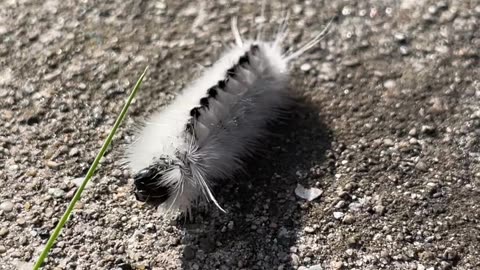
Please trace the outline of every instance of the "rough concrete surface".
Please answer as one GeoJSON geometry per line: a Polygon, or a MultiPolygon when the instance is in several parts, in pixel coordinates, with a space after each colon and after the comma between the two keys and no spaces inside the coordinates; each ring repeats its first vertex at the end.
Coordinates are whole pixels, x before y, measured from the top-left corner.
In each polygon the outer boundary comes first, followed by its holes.
{"type": "Polygon", "coordinates": [[[0,7],[0,269],[14,269],[31,264],[37,257],[105,138],[134,82],[146,66],[150,68],[145,82],[123,126],[45,264],[44,269],[427,269],[480,269],[480,2],[476,0],[305,1],[297,0],[267,2],[265,16],[273,28],[287,10],[291,13],[287,45],[296,48],[322,30],[331,18],[335,18],[329,35],[315,48],[292,65],[292,90],[303,97],[287,127],[279,128],[278,137],[269,143],[271,150],[249,169],[249,176],[214,189],[220,203],[229,212],[225,215],[213,207],[196,209],[191,220],[180,217],[164,217],[153,208],[136,201],[131,192],[131,177],[121,166],[121,156],[126,144],[132,140],[135,123],[166,104],[204,67],[214,62],[233,37],[230,31],[230,19],[237,14],[242,34],[254,33],[263,20],[260,14],[261,4],[256,1],[141,1],[3,0],[0,7]],[[309,203],[294,195],[297,183],[323,190],[321,197],[309,203]]]}

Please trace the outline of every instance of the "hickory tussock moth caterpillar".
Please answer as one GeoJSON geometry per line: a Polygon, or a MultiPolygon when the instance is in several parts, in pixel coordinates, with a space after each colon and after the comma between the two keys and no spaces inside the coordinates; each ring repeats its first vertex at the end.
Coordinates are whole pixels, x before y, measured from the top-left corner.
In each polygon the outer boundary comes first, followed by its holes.
{"type": "Polygon", "coordinates": [[[138,137],[127,149],[127,163],[134,175],[135,194],[137,199],[160,205],[167,210],[190,211],[191,207],[202,200],[213,202],[219,209],[223,211],[215,198],[211,189],[219,179],[231,179],[235,173],[243,168],[245,158],[253,154],[260,139],[265,137],[267,123],[276,120],[289,102],[288,84],[289,78],[288,63],[316,45],[326,33],[331,22],[318,35],[294,52],[282,54],[282,43],[286,37],[288,16],[285,17],[273,41],[262,40],[260,28],[259,34],[255,40],[244,41],[239,33],[235,17],[232,21],[232,30],[235,41],[234,47],[230,49],[210,68],[205,71],[203,75],[182,91],[170,105],[151,116],[146,124],[139,132],[138,137]]]}

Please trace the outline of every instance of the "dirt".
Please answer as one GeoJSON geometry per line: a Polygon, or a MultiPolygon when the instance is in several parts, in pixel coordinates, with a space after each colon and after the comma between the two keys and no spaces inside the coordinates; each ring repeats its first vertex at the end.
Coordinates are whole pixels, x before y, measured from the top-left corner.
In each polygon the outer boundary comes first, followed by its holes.
{"type": "Polygon", "coordinates": [[[179,217],[165,217],[154,209],[136,201],[131,191],[131,176],[121,165],[121,157],[126,144],[132,140],[135,125],[150,113],[168,104],[182,88],[206,66],[210,66],[233,39],[230,29],[231,17],[238,16],[242,34],[254,33],[262,21],[260,15],[261,5],[255,1],[59,1],[8,0],[0,2],[0,195],[0,269],[28,268],[35,261],[108,133],[128,93],[144,68],[149,65],[147,78],[126,120],[45,264],[44,269],[415,269],[480,269],[480,31],[480,2],[475,0],[455,1],[318,1],[268,1],[265,14],[267,21],[279,22],[285,9],[291,13],[287,45],[294,48],[315,35],[334,17],[331,31],[320,44],[292,64],[292,91],[303,97],[286,125],[278,129],[278,137],[267,143],[272,149],[248,170],[249,174],[216,189],[221,204],[227,211],[227,215],[212,207],[195,209],[192,220],[179,217]],[[298,183],[306,187],[319,187],[324,193],[311,203],[296,197],[294,191],[298,183]]]}

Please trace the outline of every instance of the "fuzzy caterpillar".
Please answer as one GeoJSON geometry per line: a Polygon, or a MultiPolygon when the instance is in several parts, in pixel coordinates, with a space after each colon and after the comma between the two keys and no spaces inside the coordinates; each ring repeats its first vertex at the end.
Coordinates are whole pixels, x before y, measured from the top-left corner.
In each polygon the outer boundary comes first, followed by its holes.
{"type": "Polygon", "coordinates": [[[295,52],[282,54],[282,44],[287,32],[288,15],[281,25],[273,41],[263,41],[259,35],[256,40],[243,41],[237,28],[236,19],[232,19],[232,30],[236,45],[229,50],[210,68],[199,78],[181,92],[170,105],[150,117],[143,128],[139,132],[137,138],[127,149],[126,156],[128,166],[134,175],[134,190],[137,200],[160,205],[167,211],[190,211],[192,206],[203,200],[212,202],[223,211],[214,196],[211,188],[221,179],[230,179],[244,167],[244,160],[255,153],[256,146],[265,138],[267,124],[278,119],[290,101],[288,90],[289,77],[288,64],[318,43],[327,31],[331,22],[316,36],[295,52]]]}

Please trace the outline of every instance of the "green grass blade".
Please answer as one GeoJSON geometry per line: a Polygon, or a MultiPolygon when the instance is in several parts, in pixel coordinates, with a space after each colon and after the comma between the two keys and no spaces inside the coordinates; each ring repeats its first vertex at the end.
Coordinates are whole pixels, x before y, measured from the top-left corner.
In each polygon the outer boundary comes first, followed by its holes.
{"type": "Polygon", "coordinates": [[[113,138],[118,128],[125,117],[128,109],[140,86],[143,80],[147,70],[145,67],[145,70],[137,81],[122,110],[117,118],[113,127],[105,141],[100,151],[97,155],[95,159],[89,169],[85,178],[80,186],[77,190],[74,196],[69,204],[67,209],[63,215],[59,222],[55,228],[46,245],[35,264],[33,269],[36,270],[40,268],[68,219],[72,212],[76,203],[80,200],[81,195],[83,192],[87,184],[94,174],[97,167],[101,159],[105,153],[113,138]]]}

